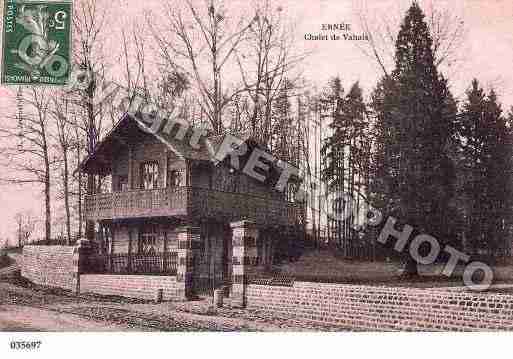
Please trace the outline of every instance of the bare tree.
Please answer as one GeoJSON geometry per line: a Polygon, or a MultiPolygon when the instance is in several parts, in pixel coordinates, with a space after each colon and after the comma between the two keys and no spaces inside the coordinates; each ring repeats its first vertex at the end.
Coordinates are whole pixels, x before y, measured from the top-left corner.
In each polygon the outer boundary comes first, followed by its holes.
{"type": "MultiPolygon", "coordinates": [[[[76,4],[73,16],[73,32],[74,48],[73,59],[76,66],[87,74],[88,78],[87,87],[77,90],[74,94],[77,98],[76,103],[82,107],[75,118],[76,122],[72,125],[80,129],[85,138],[86,154],[91,155],[94,151],[101,134],[104,129],[103,116],[105,109],[101,101],[97,101],[102,84],[101,79],[105,74],[105,61],[102,47],[106,30],[108,8],[104,7],[101,10],[96,0],[81,0],[76,4]]],[[[92,194],[96,188],[94,175],[87,175],[87,193],[92,194]]],[[[94,236],[94,222],[88,221],[86,225],[86,237],[91,240],[94,236]]]]}
{"type": "Polygon", "coordinates": [[[298,63],[303,60],[306,54],[295,53],[294,49],[293,32],[292,26],[287,23],[282,15],[282,7],[273,7],[269,0],[254,4],[255,17],[246,34],[243,45],[235,50],[237,63],[241,74],[241,80],[248,96],[252,103],[252,108],[248,119],[252,136],[258,137],[265,142],[271,135],[273,126],[272,115],[273,104],[286,82],[289,92],[296,86],[298,77],[294,77],[292,71],[298,63]]]}
{"type": "Polygon", "coordinates": [[[59,164],[61,164],[62,197],[64,201],[65,217],[66,232],[68,244],[71,244],[71,225],[70,184],[70,157],[75,141],[70,123],[72,123],[69,118],[72,116],[72,103],[66,93],[60,93],[59,96],[54,97],[53,102],[53,107],[52,116],[55,121],[56,127],[56,134],[54,135],[58,154],[59,154],[59,164]]]}
{"type": "MultiPolygon", "coordinates": [[[[75,191],[71,193],[76,199],[76,204],[74,210],[77,214],[78,222],[77,235],[78,239],[82,237],[83,229],[83,198],[84,180],[82,172],[83,171],[77,170],[72,173],[73,179],[73,183],[75,183],[75,191]]],[[[79,128],[75,126],[76,127],[72,127],[73,133],[73,147],[75,166],[78,170],[83,156],[85,146],[84,143],[84,139],[80,132],[79,128]]],[[[76,118],[73,122],[76,123],[76,118]]]]}
{"type": "Polygon", "coordinates": [[[0,134],[5,144],[1,148],[6,160],[4,166],[12,170],[12,176],[0,178],[4,182],[16,184],[24,184],[37,183],[43,186],[45,209],[45,238],[48,242],[51,238],[51,168],[55,161],[51,156],[49,109],[51,96],[49,88],[41,88],[31,87],[24,92],[19,87],[16,100],[18,107],[18,113],[11,118],[10,124],[0,129],[0,134]]]}
{"type": "Polygon", "coordinates": [[[145,36],[146,28],[134,22],[132,26],[132,30],[128,36],[124,29],[122,32],[122,60],[124,68],[125,86],[127,98],[129,99],[129,105],[133,102],[136,96],[142,97],[145,102],[155,105],[160,109],[165,109],[169,111],[176,111],[184,117],[188,117],[191,105],[190,100],[184,96],[186,91],[190,85],[186,74],[178,70],[177,68],[166,63],[148,66],[150,60],[147,58],[147,54],[151,52],[146,44],[145,36]],[[181,98],[182,102],[176,101],[181,98]]]}
{"type": "Polygon", "coordinates": [[[229,89],[225,84],[224,71],[255,20],[253,16],[244,17],[232,22],[223,4],[219,1],[209,0],[204,2],[203,6],[193,5],[190,0],[185,0],[185,6],[167,3],[165,9],[166,26],[162,30],[153,25],[151,29],[159,50],[160,59],[169,67],[188,74],[200,99],[201,106],[215,134],[221,134],[225,128],[222,116],[227,106],[235,96],[245,90],[241,87],[229,89]]]}
{"type": "Polygon", "coordinates": [[[122,31],[122,37],[123,41],[122,46],[122,55],[124,62],[124,72],[127,96],[130,100],[141,91],[145,100],[149,101],[151,91],[150,87],[149,75],[146,68],[146,54],[145,43],[143,37],[143,30],[140,25],[133,23],[130,35],[131,36],[130,43],[124,28],[122,31]],[[129,48],[129,43],[133,44],[133,48],[129,48]],[[131,59],[135,59],[135,63],[132,63],[131,59]]]}

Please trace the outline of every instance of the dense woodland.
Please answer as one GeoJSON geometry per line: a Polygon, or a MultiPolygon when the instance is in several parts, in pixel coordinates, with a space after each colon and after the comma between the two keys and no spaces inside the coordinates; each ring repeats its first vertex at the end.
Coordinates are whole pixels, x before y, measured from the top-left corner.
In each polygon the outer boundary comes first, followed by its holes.
{"type": "MultiPolygon", "coordinates": [[[[476,78],[470,83],[464,100],[458,103],[449,90],[447,80],[437,67],[432,38],[422,10],[415,2],[405,16],[395,43],[395,66],[392,72],[384,75],[373,90],[370,102],[365,104],[358,83],[353,84],[347,94],[343,91],[340,78],[336,78],[330,83],[328,92],[320,100],[330,105],[332,121],[330,127],[333,133],[324,143],[323,152],[325,166],[322,173],[329,187],[363,197],[375,207],[398,219],[400,223],[412,225],[418,233],[428,233],[434,236],[443,244],[448,244],[476,253],[492,255],[509,255],[511,245],[512,151],[512,111],[504,113],[493,89],[486,93],[476,78]]],[[[353,229],[354,216],[343,222],[336,222],[336,239],[342,246],[359,241],[359,233],[353,229]]],[[[363,233],[371,242],[376,233],[363,233]]]]}
{"type": "MultiPolygon", "coordinates": [[[[186,1],[167,4],[165,13],[144,15],[156,21],[133,24],[121,33],[120,58],[114,61],[123,68],[116,78],[128,100],[138,96],[166,111],[178,113],[194,125],[206,127],[214,135],[232,133],[257,140],[277,156],[299,166],[304,171],[308,206],[318,208],[309,211],[307,240],[332,247],[347,256],[361,255],[354,248],[372,249],[372,258],[376,258],[375,229],[354,226],[361,221],[359,212],[340,222],[315,205],[324,191],[341,191],[351,195],[359,208],[361,203],[373,206],[422,232],[430,233],[441,241],[468,250],[497,256],[510,254],[511,228],[513,112],[503,110],[493,89],[485,90],[477,78],[469,84],[465,99],[457,101],[450,92],[449,80],[441,69],[451,48],[443,45],[455,39],[439,33],[440,26],[433,26],[434,16],[427,17],[415,1],[408,10],[395,37],[393,67],[389,71],[375,50],[375,59],[383,68],[383,75],[373,89],[362,89],[357,81],[345,90],[343,78],[335,77],[319,92],[301,74],[301,63],[308,54],[298,52],[291,41],[294,31],[284,10],[262,0],[251,7],[252,16],[231,17],[229,5],[214,0],[199,4],[186,1]],[[314,178],[319,178],[323,184],[314,186],[314,178]]],[[[6,184],[37,184],[43,192],[44,217],[38,222],[30,212],[18,213],[14,219],[17,228],[11,246],[36,240],[36,223],[41,225],[44,241],[60,238],[70,243],[94,232],[94,226],[81,220],[84,194],[97,192],[104,179],[82,175],[77,169],[81,160],[94,151],[96,145],[121,116],[123,110],[103,98],[103,78],[111,80],[112,66],[104,45],[108,37],[108,9],[100,7],[95,0],[81,0],[76,3],[73,22],[73,65],[90,73],[88,86],[70,90],[51,88],[21,87],[12,93],[16,107],[1,130],[3,162],[11,176],[0,178],[6,184]]],[[[346,209],[339,202],[335,211],[346,209]]]]}

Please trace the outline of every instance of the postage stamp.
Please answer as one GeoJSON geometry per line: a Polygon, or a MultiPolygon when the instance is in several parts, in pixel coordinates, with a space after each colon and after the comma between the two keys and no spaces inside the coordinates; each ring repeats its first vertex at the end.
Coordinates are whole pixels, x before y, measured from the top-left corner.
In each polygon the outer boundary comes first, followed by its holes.
{"type": "Polygon", "coordinates": [[[70,71],[71,27],[72,2],[26,1],[6,0],[4,4],[2,64],[1,82],[5,84],[60,85],[67,83],[70,71]]]}

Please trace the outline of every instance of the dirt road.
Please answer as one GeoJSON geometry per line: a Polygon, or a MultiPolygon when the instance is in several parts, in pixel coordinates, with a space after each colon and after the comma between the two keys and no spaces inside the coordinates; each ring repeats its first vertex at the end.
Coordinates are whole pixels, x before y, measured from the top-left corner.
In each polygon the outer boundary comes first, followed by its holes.
{"type": "Polygon", "coordinates": [[[338,331],[344,328],[302,322],[291,318],[282,318],[270,313],[244,309],[220,308],[216,314],[210,313],[211,300],[205,300],[185,302],[165,302],[158,304],[146,301],[88,295],[75,296],[65,291],[34,286],[0,281],[0,331],[135,331],[170,331],[177,332],[222,331],[338,331]]]}
{"type": "Polygon", "coordinates": [[[87,319],[80,316],[66,313],[61,313],[54,311],[26,306],[8,305],[0,305],[0,331],[125,331],[131,329],[124,326],[87,319]]]}

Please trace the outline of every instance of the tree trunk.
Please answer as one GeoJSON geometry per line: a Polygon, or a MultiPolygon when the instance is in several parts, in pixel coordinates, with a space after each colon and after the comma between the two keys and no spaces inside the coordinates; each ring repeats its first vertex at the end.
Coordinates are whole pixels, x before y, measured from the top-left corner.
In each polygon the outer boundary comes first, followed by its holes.
{"type": "Polygon", "coordinates": [[[71,226],[69,198],[69,179],[68,156],[67,147],[63,149],[64,171],[64,197],[66,217],[67,244],[71,246],[71,226]]]}
{"type": "Polygon", "coordinates": [[[408,257],[406,260],[404,267],[404,271],[403,271],[402,275],[407,277],[418,276],[419,274],[418,270],[417,263],[413,258],[408,257]]]}
{"type": "MultiPolygon", "coordinates": [[[[85,236],[87,240],[92,241],[94,240],[94,222],[90,220],[86,220],[85,232],[85,236]]],[[[95,185],[94,176],[95,175],[89,174],[87,176],[87,192],[86,194],[90,195],[94,194],[95,185]]]]}
{"type": "Polygon", "coordinates": [[[82,172],[79,168],[80,164],[80,156],[81,152],[79,147],[77,147],[77,153],[76,157],[77,163],[77,168],[79,169],[78,174],[78,196],[77,200],[78,210],[78,238],[79,240],[82,236],[82,179],[82,172]]]}
{"type": "Polygon", "coordinates": [[[22,224],[21,219],[18,223],[18,247],[21,248],[22,248],[22,224]]]}
{"type": "Polygon", "coordinates": [[[50,163],[47,141],[46,140],[46,133],[43,121],[41,120],[42,145],[44,161],[44,184],[45,206],[45,241],[49,244],[51,240],[51,192],[50,163]]]}
{"type": "MultiPolygon", "coordinates": [[[[92,155],[95,151],[97,130],[95,124],[95,117],[93,104],[95,91],[94,87],[92,86],[96,84],[96,79],[93,78],[91,84],[87,90],[87,97],[88,101],[86,109],[87,109],[88,122],[87,145],[87,149],[88,155],[92,155]]],[[[86,221],[85,233],[86,239],[90,241],[94,241],[94,222],[90,220],[86,221]]],[[[91,195],[95,193],[95,182],[94,175],[87,173],[87,185],[86,194],[91,195]]],[[[90,72],[92,75],[92,68],[90,72]]]]}
{"type": "Polygon", "coordinates": [[[51,239],[51,214],[50,183],[49,167],[47,164],[47,172],[45,176],[45,190],[44,188],[45,196],[45,239],[48,244],[50,243],[51,239]]]}

